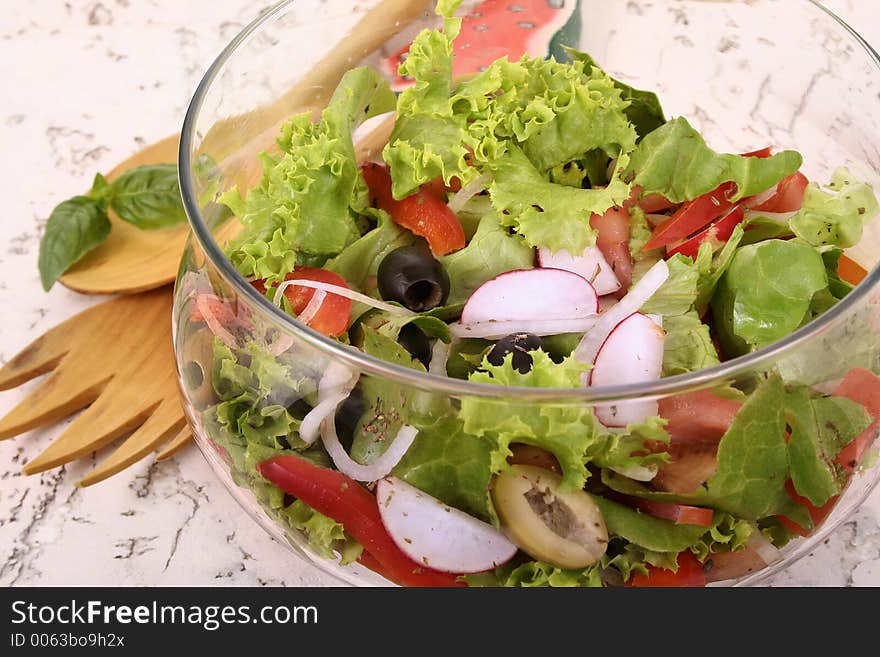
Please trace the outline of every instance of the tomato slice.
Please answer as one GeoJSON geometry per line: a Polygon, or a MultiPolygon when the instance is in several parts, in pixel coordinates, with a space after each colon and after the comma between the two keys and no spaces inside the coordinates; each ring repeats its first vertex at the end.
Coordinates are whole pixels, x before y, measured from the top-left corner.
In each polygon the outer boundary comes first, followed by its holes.
{"type": "Polygon", "coordinates": [[[799,210],[802,206],[805,190],[810,181],[802,173],[796,172],[781,181],[777,187],[777,192],[763,203],[751,209],[757,211],[776,213],[791,212],[799,210]]]}
{"type": "Polygon", "coordinates": [[[729,199],[736,193],[737,185],[733,182],[726,182],[713,191],[685,204],[671,217],[656,228],[651,238],[644,247],[646,251],[674,244],[689,237],[728,212],[735,206],[729,199]]]}
{"type": "Polygon", "coordinates": [[[392,195],[392,181],[388,167],[375,163],[366,163],[360,168],[371,194],[371,200],[375,206],[388,212],[394,222],[426,240],[433,254],[439,257],[463,248],[467,242],[459,218],[448,208],[443,195],[447,187],[438,179],[426,184],[417,192],[401,200],[395,200],[392,195]]]}
{"type": "Polygon", "coordinates": [[[678,253],[696,259],[700,246],[707,241],[715,245],[727,242],[730,238],[736,226],[743,222],[745,215],[742,207],[736,206],[729,212],[693,237],[675,246],[667,247],[667,257],[671,257],[678,253]]]}
{"type": "Polygon", "coordinates": [[[654,193],[646,195],[642,197],[642,188],[638,186],[634,186],[629,199],[624,203],[623,207],[628,209],[634,205],[639,206],[645,213],[649,214],[661,212],[670,209],[676,205],[659,194],[654,193]]]}
{"type": "Polygon", "coordinates": [[[706,576],[703,565],[690,551],[683,551],[677,557],[678,568],[675,572],[653,566],[648,566],[648,574],[636,573],[627,582],[627,586],[638,587],[705,587],[707,582],[706,576]]]}
{"type": "MultiPolygon", "coordinates": [[[[843,468],[848,478],[855,471],[868,448],[875,439],[880,425],[880,378],[871,371],[860,368],[853,368],[844,378],[834,391],[834,395],[847,398],[862,405],[874,420],[872,424],[841,450],[834,461],[843,468]]],[[[790,497],[809,511],[815,527],[818,527],[830,513],[837,501],[839,496],[831,497],[822,507],[816,507],[806,498],[798,495],[792,482],[789,478],[786,482],[786,489],[790,497]]],[[[802,536],[806,536],[812,533],[785,516],[777,516],[780,523],[790,530],[802,536]]]]}
{"type": "Polygon", "coordinates": [[[667,420],[666,430],[671,437],[672,443],[678,445],[694,443],[717,445],[730,426],[736,414],[742,406],[741,402],[719,397],[709,390],[702,390],[664,398],[659,401],[659,415],[667,420]]]}
{"type": "Polygon", "coordinates": [[[204,322],[210,319],[217,320],[224,328],[234,328],[239,327],[249,330],[253,329],[253,324],[247,314],[241,306],[234,310],[231,302],[220,298],[213,293],[201,292],[197,295],[190,312],[190,320],[194,322],[204,322]],[[203,309],[210,314],[212,318],[206,318],[203,309]]]}
{"type": "Polygon", "coordinates": [[[866,277],[868,272],[856,262],[844,254],[840,256],[838,263],[837,272],[841,279],[853,285],[857,285],[863,281],[866,277]]]}
{"type": "Polygon", "coordinates": [[[677,524],[684,524],[711,527],[714,513],[713,509],[657,501],[632,497],[627,496],[625,503],[649,515],[671,521],[677,524]]]}
{"type": "Polygon", "coordinates": [[[507,458],[507,462],[511,465],[522,465],[540,467],[554,472],[558,474],[562,474],[562,469],[557,459],[552,453],[540,448],[525,444],[510,444],[511,455],[507,458]]]}
{"type": "Polygon", "coordinates": [[[854,472],[868,448],[876,438],[880,424],[880,378],[871,371],[861,368],[851,369],[834,391],[834,395],[845,397],[862,405],[874,420],[872,424],[841,450],[835,461],[850,473],[854,472]]]}
{"type": "Polygon", "coordinates": [[[622,296],[627,292],[632,281],[633,260],[629,249],[630,229],[629,214],[627,210],[620,208],[612,208],[601,215],[593,214],[590,219],[590,226],[598,231],[596,244],[615,274],[621,285],[618,295],[622,296]]]}
{"type": "Polygon", "coordinates": [[[742,154],[743,157],[747,157],[768,158],[772,155],[772,147],[769,146],[764,148],[754,151],[747,153],[742,154]]]}
{"type": "Polygon", "coordinates": [[[369,554],[363,561],[367,567],[381,566],[380,574],[403,586],[446,587],[465,586],[464,582],[459,582],[455,574],[443,573],[426,568],[411,559],[399,549],[383,526],[376,497],[351,478],[340,472],[315,465],[301,457],[291,455],[277,457],[260,463],[257,468],[261,475],[287,493],[303,501],[317,511],[342,524],[346,531],[360,543],[369,554]]]}
{"type": "MultiPolygon", "coordinates": [[[[315,330],[328,336],[335,337],[346,331],[348,327],[352,303],[352,299],[328,292],[319,308],[309,321],[308,325],[315,330]]],[[[347,282],[339,275],[324,269],[297,265],[293,271],[287,275],[285,280],[308,280],[326,283],[349,289],[347,282]]],[[[304,310],[316,292],[314,288],[292,285],[285,288],[284,293],[289,302],[294,313],[299,314],[304,310]]],[[[254,287],[264,294],[266,290],[264,278],[253,282],[254,287]]]]}

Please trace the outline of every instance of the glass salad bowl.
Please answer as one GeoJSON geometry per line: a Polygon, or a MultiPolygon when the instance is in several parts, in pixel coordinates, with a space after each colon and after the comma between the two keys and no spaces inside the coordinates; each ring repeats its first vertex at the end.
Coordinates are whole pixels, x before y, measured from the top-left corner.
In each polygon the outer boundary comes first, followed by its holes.
{"type": "MultiPolygon", "coordinates": [[[[492,386],[485,377],[455,378],[452,370],[471,367],[481,348],[447,357],[448,377],[369,354],[348,343],[371,338],[367,328],[332,339],[294,318],[234,267],[223,248],[242,226],[220,197],[235,186],[244,193],[262,180],[261,152],[273,152],[282,124],[295,113],[324,110],[341,76],[355,65],[371,65],[395,86],[408,84],[395,73],[401,50],[422,28],[440,23],[427,2],[294,0],[274,6],[240,33],[211,66],[195,93],[183,126],[179,163],[182,193],[192,230],[177,280],[173,315],[176,359],[186,413],[201,451],[232,494],[269,533],[326,572],[354,585],[388,584],[370,553],[383,538],[352,532],[262,477],[259,465],[280,455],[302,455],[313,470],[346,460],[372,500],[373,481],[393,470],[401,500],[407,484],[450,505],[443,510],[493,522],[500,492],[494,477],[506,464],[498,444],[577,442],[600,425],[584,420],[626,408],[653,407],[682,435],[717,432],[717,417],[727,415],[726,453],[711,454],[715,475],[693,495],[723,489],[725,509],[744,509],[739,522],[730,518],[703,537],[702,570],[725,584],[755,584],[807,553],[863,502],[880,477],[876,459],[833,463],[821,454],[836,438],[823,433],[821,401],[834,396],[869,397],[861,403],[870,410],[872,373],[880,373],[880,220],[866,226],[862,239],[845,254],[870,273],[832,308],[773,344],[704,369],[647,382],[584,387],[557,382],[492,386]],[[813,463],[839,492],[807,519],[788,478],[791,461],[813,463]],[[786,503],[797,507],[813,530],[780,518],[786,503]],[[317,416],[308,414],[322,404],[333,412],[317,416]],[[582,423],[572,435],[571,417],[582,423]]],[[[536,0],[519,2],[467,2],[462,61],[475,70],[504,55],[565,56],[564,45],[590,53],[609,74],[632,87],[656,91],[668,117],[686,116],[716,152],[747,153],[772,145],[775,150],[795,149],[804,155],[802,171],[810,180],[828,181],[839,166],[880,191],[880,62],[876,53],[844,22],[810,0],[697,1],[666,3],[536,0]]],[[[646,459],[641,476],[630,467],[566,461],[566,446],[554,451],[565,481],[615,501],[641,499],[638,515],[658,515],[648,506],[669,500],[644,494],[658,464],[646,459]]],[[[629,543],[641,543],[643,563],[659,565],[689,522],[632,529],[611,508],[601,507],[613,539],[618,529],[629,543]]],[[[623,583],[630,571],[607,562],[589,574],[543,565],[489,583],[623,583]]],[[[380,115],[355,131],[355,151],[368,157],[378,154],[389,135],[380,115]]],[[[534,474],[542,455],[519,449],[517,472],[534,474]]],[[[614,450],[633,435],[609,431],[602,446],[576,448],[614,450]]],[[[861,445],[872,442],[876,425],[867,420],[858,430],[861,445]]],[[[286,475],[315,488],[312,469],[286,475]]],[[[677,474],[685,477],[700,469],[699,459],[683,463],[677,474]]],[[[365,257],[351,266],[369,275],[377,263],[365,257]]],[[[339,497],[349,512],[364,501],[339,497]]],[[[330,495],[350,485],[331,480],[330,495]]],[[[262,256],[274,254],[269,235],[262,256]]]]}

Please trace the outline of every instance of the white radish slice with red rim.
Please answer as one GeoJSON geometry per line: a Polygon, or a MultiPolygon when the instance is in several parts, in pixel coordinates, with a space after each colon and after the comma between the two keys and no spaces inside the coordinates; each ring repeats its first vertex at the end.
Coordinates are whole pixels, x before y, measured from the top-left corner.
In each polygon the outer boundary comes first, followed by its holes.
{"type": "Polygon", "coordinates": [[[519,549],[500,532],[490,525],[447,505],[396,477],[390,476],[377,481],[376,496],[383,525],[394,542],[405,554],[418,563],[434,570],[453,573],[474,573],[490,570],[510,560],[519,549]]]}
{"type": "Polygon", "coordinates": [[[644,275],[619,302],[600,315],[594,325],[588,330],[574,351],[575,356],[578,361],[590,364],[594,363],[599,350],[612,330],[623,320],[634,313],[638,312],[645,303],[663,284],[669,278],[669,269],[665,261],[660,260],[653,266],[644,275]]]}
{"type": "Polygon", "coordinates": [[[598,296],[595,289],[586,279],[569,271],[547,268],[537,268],[506,272],[480,286],[468,299],[462,311],[461,323],[465,325],[493,321],[569,319],[586,317],[598,313],[598,296]]]}
{"type": "MultiPolygon", "coordinates": [[[[650,317],[636,312],[622,321],[611,332],[600,349],[590,374],[590,386],[616,386],[657,380],[661,377],[665,337],[665,333],[650,317]]],[[[658,402],[652,401],[627,401],[614,404],[600,404],[595,407],[596,416],[605,426],[622,427],[644,420],[658,414],[658,402]]]]}
{"type": "Polygon", "coordinates": [[[585,249],[581,255],[574,256],[564,249],[551,254],[550,250],[546,247],[538,248],[538,262],[542,268],[553,268],[565,270],[579,275],[591,283],[598,295],[605,295],[618,291],[622,286],[598,246],[593,246],[585,249]]]}
{"type": "Polygon", "coordinates": [[[479,338],[496,340],[515,333],[529,333],[540,337],[568,333],[583,333],[588,330],[596,323],[598,316],[593,315],[583,318],[567,319],[491,321],[468,324],[454,323],[450,325],[450,331],[455,338],[479,338]]]}

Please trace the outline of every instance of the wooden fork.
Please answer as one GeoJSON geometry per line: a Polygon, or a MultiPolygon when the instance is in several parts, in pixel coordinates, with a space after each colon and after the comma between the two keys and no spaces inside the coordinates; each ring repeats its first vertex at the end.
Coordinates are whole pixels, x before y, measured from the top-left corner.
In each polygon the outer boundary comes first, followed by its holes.
{"type": "Polygon", "coordinates": [[[94,484],[122,470],[170,440],[157,459],[166,458],[186,444],[191,434],[184,417],[174,368],[171,335],[171,287],[114,299],[92,307],[65,321],[36,340],[0,368],[0,391],[13,388],[39,375],[51,372],[44,382],[0,420],[0,441],[38,427],[57,422],[88,406],[52,444],[22,468],[26,474],[38,473],[82,457],[125,435],[130,434],[117,450],[79,482],[82,487],[94,484]]]}

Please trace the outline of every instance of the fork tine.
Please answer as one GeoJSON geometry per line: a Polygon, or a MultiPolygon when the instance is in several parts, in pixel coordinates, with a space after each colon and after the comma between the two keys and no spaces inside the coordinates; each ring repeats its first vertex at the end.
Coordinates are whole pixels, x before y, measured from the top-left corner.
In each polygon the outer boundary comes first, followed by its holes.
{"type": "Polygon", "coordinates": [[[0,440],[7,439],[42,425],[57,422],[95,401],[113,376],[103,372],[89,372],[78,368],[54,373],[29,395],[0,420],[0,440]]]}
{"type": "Polygon", "coordinates": [[[171,457],[179,451],[191,441],[192,437],[192,433],[188,424],[184,423],[183,427],[174,439],[166,445],[164,449],[156,456],[156,461],[161,461],[171,457]]]}
{"type": "Polygon", "coordinates": [[[53,337],[54,331],[50,331],[35,340],[0,368],[0,390],[5,390],[13,388],[35,377],[54,369],[61,360],[69,351],[69,346],[53,337]]]}
{"type": "Polygon", "coordinates": [[[100,397],[86,410],[57,438],[42,452],[23,467],[23,472],[29,475],[62,465],[97,450],[123,435],[136,429],[145,422],[149,415],[157,406],[156,402],[120,406],[118,398],[113,393],[100,397]]]}
{"type": "Polygon", "coordinates": [[[99,482],[115,474],[144,457],[185,425],[185,420],[180,414],[178,401],[176,399],[163,401],[142,426],[123,442],[111,455],[76,484],[85,487],[99,482]]]}

